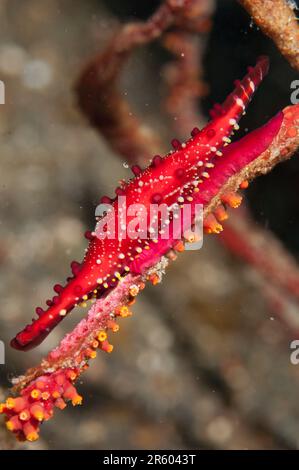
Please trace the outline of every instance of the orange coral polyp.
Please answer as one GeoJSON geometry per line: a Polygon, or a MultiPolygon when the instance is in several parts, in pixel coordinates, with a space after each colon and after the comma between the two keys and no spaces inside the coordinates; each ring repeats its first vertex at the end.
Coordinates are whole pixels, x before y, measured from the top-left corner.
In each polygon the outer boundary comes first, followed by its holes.
{"type": "Polygon", "coordinates": [[[70,369],[59,369],[61,370],[44,375],[33,381],[21,391],[21,396],[15,398],[9,397],[6,401],[0,405],[0,412],[6,416],[6,423],[7,429],[15,433],[18,439],[23,440],[27,440],[32,442],[38,439],[39,435],[40,424],[53,416],[55,408],[63,409],[66,405],[65,400],[71,401],[74,406],[78,405],[82,403],[82,398],[78,393],[72,382],[78,375],[77,371],[70,369]],[[61,392],[57,390],[58,383],[61,390],[61,392]],[[60,393],[63,395],[64,399],[60,398],[60,393]],[[42,394],[38,389],[43,388],[42,394]]]}

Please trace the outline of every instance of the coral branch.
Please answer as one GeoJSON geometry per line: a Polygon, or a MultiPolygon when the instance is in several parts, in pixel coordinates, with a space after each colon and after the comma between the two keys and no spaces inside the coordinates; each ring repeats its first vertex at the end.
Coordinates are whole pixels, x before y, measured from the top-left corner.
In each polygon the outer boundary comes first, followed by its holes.
{"type": "MultiPolygon", "coordinates": [[[[222,202],[229,203],[229,198],[225,201],[225,195],[235,193],[238,188],[242,187],[244,181],[249,181],[259,175],[268,173],[274,166],[280,162],[289,158],[296,152],[299,144],[299,134],[298,130],[299,120],[299,105],[294,105],[288,107],[283,110],[282,120],[279,131],[276,135],[271,143],[258,157],[246,163],[244,167],[239,167],[238,172],[230,177],[209,203],[204,212],[208,213],[215,209],[222,202]]],[[[240,165],[245,164],[243,158],[246,158],[244,153],[244,147],[242,150],[242,144],[252,139],[261,143],[258,136],[258,130],[249,134],[239,141],[228,147],[226,158],[226,162],[228,166],[232,163],[233,156],[237,154],[241,157],[238,163],[240,165]]],[[[219,171],[219,167],[214,169],[219,171]]]]}
{"type": "Polygon", "coordinates": [[[287,327],[294,338],[298,334],[299,328],[298,308],[299,294],[299,265],[272,232],[254,223],[247,209],[243,206],[241,210],[227,221],[225,228],[218,239],[235,255],[244,261],[255,270],[254,282],[262,293],[268,304],[270,309],[287,327]]]}
{"type": "Polygon", "coordinates": [[[195,122],[200,126],[204,121],[204,117],[199,114],[197,103],[197,98],[203,97],[207,94],[208,88],[201,78],[202,73],[201,60],[203,53],[203,41],[199,37],[186,32],[173,32],[167,34],[164,39],[163,44],[168,50],[174,54],[176,60],[166,66],[164,72],[165,80],[168,86],[169,93],[165,102],[165,107],[167,111],[174,120],[174,126],[179,135],[185,136],[195,122]]]}
{"type": "Polygon", "coordinates": [[[288,292],[284,290],[278,285],[271,284],[263,282],[263,278],[259,283],[261,289],[268,304],[270,310],[281,322],[285,327],[288,335],[290,339],[298,338],[299,330],[298,302],[296,298],[291,296],[288,292]]]}
{"type": "Polygon", "coordinates": [[[297,19],[294,10],[295,6],[291,4],[291,2],[283,0],[239,0],[239,1],[252,17],[254,21],[261,29],[264,33],[272,39],[282,54],[298,72],[299,70],[299,50],[298,46],[299,42],[299,28],[297,19]]]}
{"type": "Polygon", "coordinates": [[[41,374],[64,367],[77,368],[80,370],[85,367],[90,359],[95,357],[94,350],[99,348],[107,352],[111,352],[112,348],[107,339],[107,331],[117,332],[120,329],[116,322],[117,317],[126,317],[131,315],[129,306],[133,301],[138,292],[144,288],[144,284],[141,276],[133,275],[129,274],[119,282],[116,288],[111,291],[107,296],[97,300],[91,308],[86,318],[82,319],[72,332],[66,335],[61,342],[59,346],[50,352],[47,357],[43,359],[40,366],[31,369],[27,372],[26,376],[15,382],[15,391],[19,390],[41,374]]]}
{"type": "Polygon", "coordinates": [[[65,409],[67,401],[71,401],[74,406],[81,404],[82,398],[77,392],[73,384],[78,375],[78,371],[74,369],[65,368],[54,372],[41,375],[35,380],[32,380],[28,386],[21,391],[20,396],[13,398],[8,398],[5,403],[0,405],[0,413],[5,413],[6,417],[6,425],[8,430],[14,433],[19,440],[37,441],[39,435],[39,431],[41,423],[48,420],[53,416],[54,408],[65,409]]]}
{"type": "MultiPolygon", "coordinates": [[[[115,316],[129,316],[128,305],[144,286],[143,282],[147,277],[155,283],[159,280],[166,265],[163,252],[158,263],[139,275],[129,274],[119,282],[107,296],[99,299],[91,309],[86,320],[82,320],[72,333],[66,336],[58,348],[51,352],[39,367],[30,370],[16,381],[15,391],[21,391],[18,398],[9,398],[1,407],[1,412],[5,414],[8,428],[20,438],[35,440],[38,436],[40,424],[51,417],[55,406],[63,409],[66,400],[71,400],[73,404],[81,404],[81,398],[72,383],[88,365],[88,361],[96,356],[97,347],[111,353],[111,347],[107,340],[107,329],[115,331],[119,328],[115,321],[115,316]]],[[[224,200],[234,208],[240,203],[236,193],[244,179],[250,179],[270,171],[274,165],[290,157],[299,146],[299,104],[287,108],[265,126],[243,138],[226,150],[210,173],[209,183],[202,186],[202,193],[197,193],[204,204],[206,218],[219,214],[217,210],[224,200]],[[262,152],[255,141],[263,141],[263,148],[267,140],[266,135],[274,131],[279,123],[278,130],[262,152]]],[[[173,258],[173,250],[167,254],[169,258],[173,258]]],[[[181,252],[181,247],[177,246],[177,250],[181,252]]]]}
{"type": "Polygon", "coordinates": [[[64,409],[69,400],[74,405],[81,405],[82,399],[73,384],[79,376],[88,366],[89,360],[96,357],[96,350],[99,349],[108,353],[112,352],[113,347],[108,340],[108,331],[117,332],[119,328],[117,317],[125,318],[131,315],[129,307],[135,297],[144,286],[141,276],[127,275],[108,296],[97,301],[90,310],[86,319],[82,320],[75,329],[62,340],[60,345],[51,352],[44,358],[39,366],[29,369],[25,375],[14,380],[14,393],[21,394],[16,398],[9,398],[0,405],[0,413],[6,414],[6,423],[8,430],[14,432],[19,439],[33,441],[38,438],[41,423],[53,417],[55,408],[64,409]]]}
{"type": "Polygon", "coordinates": [[[124,66],[133,51],[137,47],[158,39],[166,30],[172,26],[182,27],[188,25],[189,30],[204,31],[207,27],[207,23],[212,4],[211,0],[165,0],[148,21],[144,23],[130,23],[125,25],[110,41],[102,53],[93,58],[86,66],[78,80],[76,87],[79,105],[91,124],[102,133],[113,148],[126,158],[128,162],[146,161],[151,153],[159,153],[161,143],[157,135],[153,133],[149,127],[141,125],[118,89],[117,83],[124,66]]]}
{"type": "Polygon", "coordinates": [[[242,210],[238,212],[238,217],[232,217],[226,225],[225,231],[220,235],[220,239],[224,242],[225,246],[230,249],[230,251],[250,264],[272,284],[277,287],[284,290],[290,295],[299,300],[299,267],[294,259],[286,250],[280,242],[267,230],[255,224],[251,219],[247,211],[242,210]]]}

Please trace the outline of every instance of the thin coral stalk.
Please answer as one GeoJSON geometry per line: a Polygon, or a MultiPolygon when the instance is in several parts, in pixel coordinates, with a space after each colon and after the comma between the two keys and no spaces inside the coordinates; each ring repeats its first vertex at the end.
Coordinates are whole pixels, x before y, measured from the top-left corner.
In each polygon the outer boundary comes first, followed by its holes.
{"type": "Polygon", "coordinates": [[[299,50],[298,46],[299,42],[299,28],[298,21],[295,14],[295,6],[291,1],[281,0],[239,0],[239,1],[251,16],[254,21],[261,29],[264,33],[272,39],[281,53],[298,72],[299,70],[299,50]]]}

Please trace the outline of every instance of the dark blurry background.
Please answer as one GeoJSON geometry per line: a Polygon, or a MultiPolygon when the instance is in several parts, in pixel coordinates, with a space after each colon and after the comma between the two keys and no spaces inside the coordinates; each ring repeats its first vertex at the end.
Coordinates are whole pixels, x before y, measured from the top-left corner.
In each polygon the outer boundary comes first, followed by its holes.
{"type": "MultiPolygon", "coordinates": [[[[147,288],[133,307],[134,317],[121,323],[121,331],[112,339],[115,347],[112,355],[99,354],[79,386],[85,402],[81,408],[68,408],[44,425],[40,442],[26,448],[250,448],[299,448],[298,367],[289,363],[291,332],[273,315],[256,285],[256,272],[236,259],[212,236],[206,238],[201,252],[186,252],[171,267],[161,285],[147,288]]],[[[158,5],[158,1],[116,0],[42,0],[2,0],[0,4],[0,78],[6,85],[6,104],[0,107],[0,191],[0,292],[1,296],[0,339],[6,342],[6,366],[0,366],[2,392],[9,384],[9,379],[37,362],[85,312],[79,309],[59,326],[39,348],[27,353],[14,352],[9,347],[9,341],[31,317],[35,307],[49,297],[54,283],[63,281],[69,272],[69,264],[72,259],[81,259],[85,245],[83,232],[94,224],[94,208],[101,195],[112,191],[120,177],[129,177],[130,173],[101,137],[89,127],[77,108],[73,88],[74,82],[86,60],[102,47],[119,21],[147,18],[158,5]]],[[[213,102],[223,100],[233,83],[260,54],[269,54],[271,62],[270,72],[241,123],[239,135],[260,125],[281,108],[290,104],[290,85],[297,75],[235,1],[221,0],[217,4],[204,59],[205,79],[211,91],[201,104],[206,113],[213,102]]],[[[245,194],[257,221],[273,230],[296,257],[299,250],[298,196],[299,164],[296,156],[265,177],[257,179],[245,194]]],[[[135,52],[121,82],[135,110],[167,140],[173,137],[170,120],[159,104],[165,93],[161,80],[161,69],[171,57],[159,46],[154,44],[135,52]]],[[[13,445],[3,437],[0,447],[13,445]]]]}

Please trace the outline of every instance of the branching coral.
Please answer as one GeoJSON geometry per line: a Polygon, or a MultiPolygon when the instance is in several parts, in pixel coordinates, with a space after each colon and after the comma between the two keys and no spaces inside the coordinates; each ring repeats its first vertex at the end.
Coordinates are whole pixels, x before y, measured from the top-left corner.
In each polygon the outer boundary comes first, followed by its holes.
{"type": "MultiPolygon", "coordinates": [[[[184,241],[190,241],[186,232],[181,241],[176,237],[139,240],[124,239],[121,244],[97,239],[94,234],[87,234],[90,241],[89,249],[82,265],[73,265],[73,278],[69,279],[66,287],[55,286],[56,300],[51,299],[48,311],[39,311],[40,317],[18,335],[12,345],[25,349],[39,343],[76,303],[96,297],[96,301],[88,315],[39,366],[28,371],[25,376],[15,380],[15,391],[21,394],[16,398],[9,398],[1,407],[1,412],[5,414],[8,428],[21,439],[33,440],[37,438],[41,423],[52,417],[54,407],[63,408],[69,399],[74,405],[81,403],[81,398],[72,383],[88,365],[88,361],[96,356],[97,348],[111,353],[112,347],[107,339],[107,330],[118,331],[116,318],[130,315],[129,306],[149,278],[154,283],[159,281],[169,259],[175,258],[177,252],[183,251],[184,241]]],[[[291,106],[279,113],[265,125],[229,146],[229,135],[238,127],[237,123],[256,88],[267,71],[268,63],[266,58],[261,58],[254,68],[250,68],[248,74],[221,106],[217,104],[211,113],[213,118],[201,132],[195,127],[190,140],[182,144],[176,140],[172,141],[174,150],[165,157],[155,156],[150,166],[145,171],[134,165],[135,178],[115,191],[117,195],[126,195],[129,202],[142,201],[146,206],[158,197],[170,206],[177,202],[182,209],[187,203],[193,208],[197,202],[204,205],[204,226],[207,233],[217,233],[222,230],[221,223],[227,216],[224,205],[238,207],[242,197],[236,192],[248,185],[244,182],[269,171],[277,163],[290,157],[299,146],[299,106],[291,106]],[[156,186],[159,180],[159,194],[156,186]]],[[[108,202],[116,207],[118,200],[108,202]]]]}

